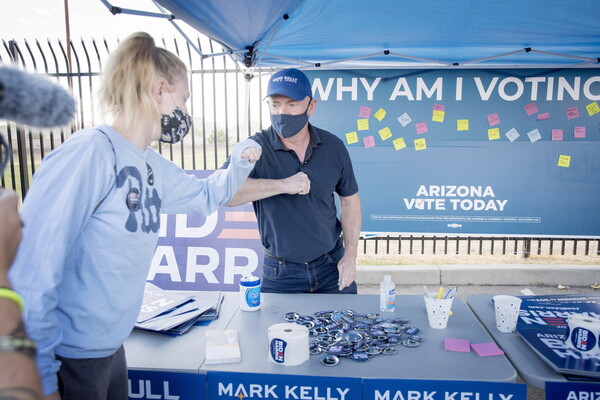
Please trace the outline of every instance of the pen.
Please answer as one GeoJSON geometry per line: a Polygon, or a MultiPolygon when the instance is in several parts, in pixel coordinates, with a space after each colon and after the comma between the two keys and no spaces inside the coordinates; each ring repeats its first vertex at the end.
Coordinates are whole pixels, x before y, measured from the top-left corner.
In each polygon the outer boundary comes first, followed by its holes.
{"type": "Polygon", "coordinates": [[[442,299],[444,291],[444,287],[442,287],[444,286],[440,287],[439,292],[438,290],[437,297],[435,298],[439,299],[442,299]]]}
{"type": "Polygon", "coordinates": [[[431,295],[427,289],[427,288],[424,284],[423,286],[423,290],[424,296],[431,298],[431,295]]]}

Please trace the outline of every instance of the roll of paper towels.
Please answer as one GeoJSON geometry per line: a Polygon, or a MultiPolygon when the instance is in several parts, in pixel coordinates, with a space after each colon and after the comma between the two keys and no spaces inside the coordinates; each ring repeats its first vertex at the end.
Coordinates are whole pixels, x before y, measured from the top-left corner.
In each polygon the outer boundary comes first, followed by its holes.
{"type": "Polygon", "coordinates": [[[573,314],[567,318],[568,330],[565,341],[568,347],[579,352],[594,355],[600,355],[600,346],[599,342],[600,330],[600,319],[583,314],[573,314]]]}
{"type": "Polygon", "coordinates": [[[298,324],[290,323],[280,323],[272,325],[268,328],[269,350],[269,359],[278,364],[288,366],[293,366],[298,365],[309,359],[309,333],[307,327],[298,324]]]}

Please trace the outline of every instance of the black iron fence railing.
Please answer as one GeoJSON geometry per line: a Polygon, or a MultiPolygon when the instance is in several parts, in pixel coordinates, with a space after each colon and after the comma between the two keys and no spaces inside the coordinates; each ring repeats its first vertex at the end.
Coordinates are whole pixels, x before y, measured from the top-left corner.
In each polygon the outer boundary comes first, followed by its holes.
{"type": "MultiPolygon", "coordinates": [[[[225,161],[233,144],[263,127],[265,120],[262,97],[265,81],[273,70],[256,70],[250,80],[227,55],[203,59],[184,39],[162,40],[162,45],[177,54],[189,68],[191,97],[189,104],[194,123],[191,133],[176,145],[157,144],[157,151],[185,169],[216,169],[225,161]]],[[[4,175],[0,177],[0,187],[13,189],[25,197],[32,177],[44,157],[77,130],[99,124],[103,119],[94,100],[99,87],[102,66],[110,52],[118,43],[109,43],[106,39],[99,41],[92,39],[69,43],[68,48],[61,40],[32,43],[3,38],[0,50],[0,63],[16,65],[29,71],[46,75],[71,91],[77,102],[78,110],[70,126],[51,129],[36,129],[0,120],[0,132],[11,144],[13,155],[4,175]]],[[[463,237],[400,235],[361,237],[360,248],[364,254],[386,254],[435,255],[439,254],[484,255],[575,255],[600,256],[599,239],[501,237],[463,237]]],[[[217,43],[200,36],[195,44],[203,52],[214,53],[217,43]]]]}

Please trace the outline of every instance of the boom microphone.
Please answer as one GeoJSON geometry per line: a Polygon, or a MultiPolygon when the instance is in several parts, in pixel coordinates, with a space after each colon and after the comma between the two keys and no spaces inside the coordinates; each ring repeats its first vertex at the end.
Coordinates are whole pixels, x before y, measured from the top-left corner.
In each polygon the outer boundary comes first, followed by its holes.
{"type": "Polygon", "coordinates": [[[76,110],[74,99],[65,89],[44,77],[25,72],[11,67],[0,66],[0,119],[7,119],[22,124],[35,127],[48,128],[66,125],[71,121],[76,110]]]}

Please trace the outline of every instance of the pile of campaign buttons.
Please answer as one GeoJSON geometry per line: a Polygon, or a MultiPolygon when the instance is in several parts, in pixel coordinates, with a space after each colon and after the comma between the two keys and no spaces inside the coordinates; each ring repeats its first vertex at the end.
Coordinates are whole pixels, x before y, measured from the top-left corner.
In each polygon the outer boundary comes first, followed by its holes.
{"type": "Polygon", "coordinates": [[[309,350],[310,355],[321,355],[321,364],[325,366],[337,366],[342,358],[347,358],[359,362],[364,362],[376,356],[383,355],[393,355],[397,353],[397,346],[403,346],[409,348],[418,347],[424,339],[417,334],[421,331],[413,326],[408,326],[409,320],[402,318],[385,319],[381,314],[375,313],[361,314],[351,310],[342,310],[338,311],[320,311],[310,315],[301,315],[295,312],[289,312],[284,315],[285,321],[302,325],[307,327],[311,338],[309,350]]]}

